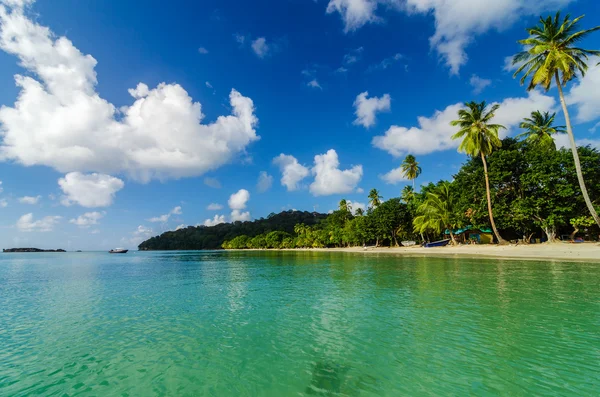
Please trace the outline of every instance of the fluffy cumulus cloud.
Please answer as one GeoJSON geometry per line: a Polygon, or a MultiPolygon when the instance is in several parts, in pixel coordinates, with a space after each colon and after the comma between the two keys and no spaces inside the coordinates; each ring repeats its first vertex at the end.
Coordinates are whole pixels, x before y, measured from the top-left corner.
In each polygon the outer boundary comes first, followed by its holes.
{"type": "Polygon", "coordinates": [[[94,211],[96,212],[87,212],[80,216],[76,218],[70,219],[69,222],[78,226],[82,228],[88,228],[93,225],[97,225],[102,217],[103,218],[106,213],[104,212],[100,212],[94,211]]]}
{"type": "Polygon", "coordinates": [[[48,232],[52,231],[55,225],[60,221],[61,217],[59,216],[47,216],[42,218],[38,220],[34,220],[34,216],[31,212],[20,217],[16,224],[17,229],[24,232],[48,232]]]}
{"type": "Polygon", "coordinates": [[[485,79],[473,74],[470,79],[469,83],[473,89],[473,94],[477,95],[478,94],[479,94],[493,82],[489,79],[485,79]]]}
{"type": "MultiPolygon", "coordinates": [[[[418,154],[428,154],[434,152],[458,148],[459,140],[452,140],[452,136],[458,129],[450,125],[451,121],[457,119],[457,112],[464,106],[461,102],[447,107],[442,111],[436,111],[432,117],[418,117],[418,127],[391,126],[384,135],[374,137],[372,141],[373,146],[386,151],[396,157],[409,153],[418,154]]],[[[527,97],[515,98],[508,98],[501,102],[494,121],[507,127],[509,131],[501,131],[502,137],[506,136],[511,130],[518,126],[520,122],[534,110],[547,111],[554,109],[555,105],[555,99],[536,91],[531,91],[527,97]]],[[[394,170],[387,174],[390,181],[394,179],[394,170]]]]}
{"type": "Polygon", "coordinates": [[[111,205],[116,193],[124,187],[124,183],[121,179],[107,175],[94,173],[92,174],[84,174],[77,172],[72,172],[65,175],[65,177],[58,180],[58,183],[65,195],[61,198],[61,203],[66,206],[77,204],[83,207],[91,208],[98,207],[106,207],[111,205]]]}
{"type": "Polygon", "coordinates": [[[233,210],[231,213],[231,220],[232,222],[239,221],[249,221],[251,220],[251,216],[249,211],[233,210]]]}
{"type": "Polygon", "coordinates": [[[233,114],[219,117],[212,123],[204,125],[201,104],[193,102],[184,88],[177,84],[160,84],[153,89],[142,83],[129,91],[134,103],[118,109],[96,92],[96,61],[92,56],[81,53],[67,37],[56,37],[49,29],[28,18],[20,6],[31,1],[3,0],[4,4],[18,6],[8,9],[0,4],[0,49],[17,57],[27,73],[14,76],[20,93],[13,107],[7,106],[0,109],[0,161],[13,161],[27,166],[42,165],[51,167],[61,172],[98,172],[110,174],[124,173],[139,181],[196,176],[225,164],[258,138],[255,131],[257,121],[252,100],[232,89],[229,98],[233,114]]]}
{"type": "Polygon", "coordinates": [[[132,232],[130,237],[125,237],[121,239],[121,243],[133,246],[138,246],[142,242],[152,237],[153,229],[142,225],[139,225],[137,229],[133,232],[132,232]]]}
{"type": "Polygon", "coordinates": [[[229,207],[233,210],[241,210],[247,207],[246,205],[250,198],[250,193],[245,189],[240,189],[239,191],[231,195],[228,201],[229,207]]]}
{"type": "Polygon", "coordinates": [[[259,58],[263,58],[267,56],[270,50],[270,48],[268,44],[267,43],[266,38],[262,37],[258,38],[252,42],[251,47],[253,51],[259,58]]]}
{"type": "Polygon", "coordinates": [[[27,204],[34,205],[38,203],[42,196],[40,195],[36,196],[24,196],[18,199],[19,203],[23,204],[27,204]]]}
{"type": "Polygon", "coordinates": [[[282,153],[273,159],[273,163],[279,167],[282,173],[281,184],[286,187],[288,191],[294,191],[300,189],[300,182],[310,174],[310,170],[298,162],[298,161],[294,156],[288,155],[282,153]]]}
{"type": "Polygon", "coordinates": [[[388,184],[395,185],[402,182],[407,182],[408,180],[404,174],[404,172],[401,167],[400,167],[393,169],[386,173],[387,174],[380,175],[380,178],[388,184]]]}
{"type": "Polygon", "coordinates": [[[327,13],[340,13],[344,22],[346,32],[355,30],[369,23],[376,23],[382,20],[383,10],[395,9],[409,14],[424,14],[433,15],[435,22],[435,33],[430,39],[430,44],[438,53],[453,74],[457,74],[461,66],[465,64],[468,59],[466,49],[476,36],[483,34],[491,30],[500,30],[508,28],[521,16],[537,15],[542,11],[559,9],[573,0],[497,0],[493,1],[469,0],[330,0],[326,8],[327,13]]]}
{"type": "Polygon", "coordinates": [[[354,103],[356,119],[354,121],[354,125],[361,125],[368,128],[374,125],[376,121],[376,113],[381,112],[390,111],[391,107],[391,98],[389,94],[385,94],[381,97],[376,97],[368,98],[368,92],[365,91],[357,96],[354,103]]]}
{"type": "Polygon", "coordinates": [[[273,181],[273,177],[263,170],[262,172],[260,172],[257,184],[257,190],[262,193],[265,192],[271,188],[273,181]]]}
{"type": "Polygon", "coordinates": [[[217,211],[223,209],[223,206],[220,204],[216,203],[212,203],[207,206],[207,210],[212,211],[217,211]]]}
{"type": "Polygon", "coordinates": [[[206,219],[203,224],[205,226],[209,226],[207,227],[213,226],[224,223],[226,222],[225,217],[225,215],[216,215],[211,219],[206,219]]]}
{"type": "Polygon", "coordinates": [[[172,215],[180,215],[184,212],[182,212],[182,207],[180,206],[176,206],[170,211],[166,214],[165,214],[155,217],[148,219],[149,222],[158,223],[165,223],[169,220],[172,215]]]}
{"type": "Polygon", "coordinates": [[[314,159],[314,166],[311,171],[315,178],[309,189],[312,194],[316,196],[323,196],[327,195],[349,193],[355,190],[363,175],[363,170],[361,165],[357,165],[345,170],[341,170],[338,156],[335,150],[331,149],[326,153],[321,155],[316,155],[314,159]]]}
{"type": "MultiPolygon", "coordinates": [[[[600,118],[600,90],[597,88],[600,87],[600,66],[592,66],[588,71],[585,76],[574,83],[566,97],[566,100],[569,105],[574,106],[576,110],[575,121],[581,123],[593,121],[600,118]]],[[[598,57],[592,57],[589,63],[591,65],[597,65],[600,60],[598,57]]]]}
{"type": "Polygon", "coordinates": [[[187,227],[185,224],[181,224],[179,225],[175,228],[175,232],[176,231],[183,229],[187,227]]]}

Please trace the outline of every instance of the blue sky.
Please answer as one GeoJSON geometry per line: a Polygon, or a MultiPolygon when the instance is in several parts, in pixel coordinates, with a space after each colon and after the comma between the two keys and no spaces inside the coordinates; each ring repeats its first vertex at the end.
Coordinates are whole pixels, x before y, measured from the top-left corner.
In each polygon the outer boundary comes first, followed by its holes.
{"type": "MultiPolygon", "coordinates": [[[[449,138],[453,129],[448,125],[464,101],[479,100],[501,103],[498,119],[514,136],[520,119],[536,109],[560,111],[555,91],[527,93],[506,67],[505,59],[519,50],[517,42],[539,15],[561,9],[574,15],[587,14],[583,27],[600,25],[600,5],[590,0],[542,0],[533,5],[525,0],[498,0],[492,4],[478,0],[364,0],[146,1],[142,9],[137,1],[0,0],[0,177],[0,240],[2,247],[23,246],[73,249],[106,249],[118,246],[133,248],[145,238],[184,225],[259,218],[286,209],[327,211],[336,207],[341,197],[351,200],[358,207],[366,203],[368,190],[375,187],[387,198],[397,196],[406,183],[396,170],[406,153],[414,153],[424,170],[416,184],[450,178],[466,159],[449,138]]],[[[593,127],[600,121],[600,70],[592,67],[584,81],[571,83],[566,90],[579,143],[599,146],[600,140],[593,127]]],[[[586,48],[600,48],[600,32],[584,43],[586,48]]]]}

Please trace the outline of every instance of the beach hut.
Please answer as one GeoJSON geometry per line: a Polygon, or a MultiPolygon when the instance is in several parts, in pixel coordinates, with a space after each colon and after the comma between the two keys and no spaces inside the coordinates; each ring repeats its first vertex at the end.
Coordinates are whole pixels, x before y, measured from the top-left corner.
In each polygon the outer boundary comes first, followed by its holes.
{"type": "MultiPolygon", "coordinates": [[[[493,243],[493,234],[491,229],[487,228],[477,228],[470,225],[466,227],[454,230],[453,233],[457,241],[465,244],[469,243],[474,244],[489,244],[493,243]]],[[[451,231],[445,230],[445,235],[449,236],[451,231]]]]}

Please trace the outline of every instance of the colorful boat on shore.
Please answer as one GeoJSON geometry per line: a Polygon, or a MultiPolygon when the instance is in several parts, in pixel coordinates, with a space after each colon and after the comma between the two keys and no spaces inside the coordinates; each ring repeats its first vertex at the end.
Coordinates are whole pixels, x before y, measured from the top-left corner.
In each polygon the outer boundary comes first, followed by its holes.
{"type": "Polygon", "coordinates": [[[433,242],[426,243],[425,242],[424,247],[428,248],[437,247],[442,247],[448,245],[451,240],[449,239],[444,239],[446,240],[442,240],[433,242]]]}

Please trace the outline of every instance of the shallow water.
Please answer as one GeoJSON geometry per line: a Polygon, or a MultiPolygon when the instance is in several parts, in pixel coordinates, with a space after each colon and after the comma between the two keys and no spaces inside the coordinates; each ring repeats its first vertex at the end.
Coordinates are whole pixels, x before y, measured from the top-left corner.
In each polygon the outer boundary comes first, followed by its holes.
{"type": "Polygon", "coordinates": [[[103,253],[0,254],[0,395],[139,396],[350,396],[530,395],[593,396],[600,395],[600,265],[580,263],[424,258],[417,258],[335,253],[269,253],[184,252],[152,253],[131,252],[123,256],[103,253]]]}

